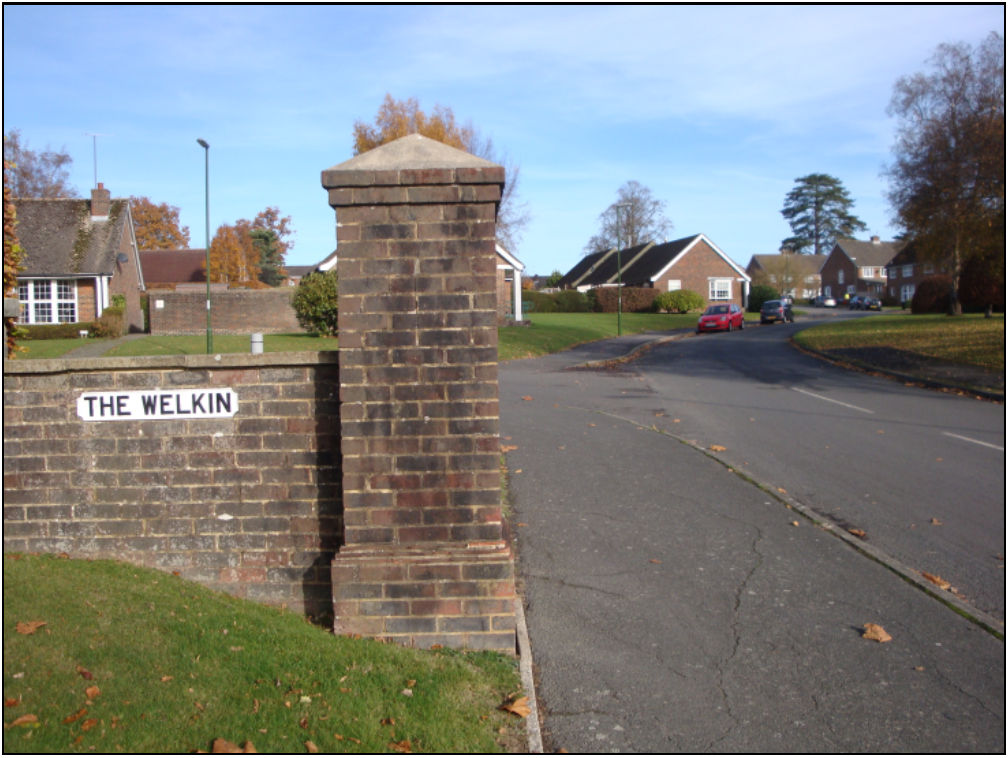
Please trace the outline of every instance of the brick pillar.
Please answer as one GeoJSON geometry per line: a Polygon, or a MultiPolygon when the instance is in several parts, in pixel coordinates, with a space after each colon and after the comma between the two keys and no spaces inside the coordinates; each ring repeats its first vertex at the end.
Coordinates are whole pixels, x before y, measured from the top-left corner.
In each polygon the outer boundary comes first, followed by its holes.
{"type": "Polygon", "coordinates": [[[345,543],[332,563],[336,632],[383,638],[424,648],[433,645],[514,651],[514,561],[503,533],[500,498],[500,462],[497,350],[495,220],[504,179],[502,167],[421,136],[411,134],[322,172],[322,183],[337,214],[342,457],[345,543]]]}

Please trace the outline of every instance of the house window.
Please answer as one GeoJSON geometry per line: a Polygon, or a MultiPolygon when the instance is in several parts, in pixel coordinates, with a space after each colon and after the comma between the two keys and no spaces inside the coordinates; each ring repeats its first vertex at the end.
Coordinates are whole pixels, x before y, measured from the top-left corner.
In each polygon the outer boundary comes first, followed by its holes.
{"type": "Polygon", "coordinates": [[[71,280],[31,280],[33,281],[19,283],[18,290],[21,307],[21,322],[38,324],[47,323],[74,323],[77,319],[77,292],[76,283],[71,280]]]}
{"type": "Polygon", "coordinates": [[[902,267],[902,278],[908,278],[912,277],[913,273],[913,265],[909,264],[902,267]]]}
{"type": "Polygon", "coordinates": [[[677,279],[669,279],[667,285],[669,291],[676,291],[682,289],[682,281],[677,279]]]}
{"type": "Polygon", "coordinates": [[[723,301],[731,299],[731,279],[709,279],[709,301],[723,301]]]}
{"type": "Polygon", "coordinates": [[[930,275],[934,273],[934,265],[931,263],[924,263],[923,266],[923,273],[926,275],[930,275]]]}
{"type": "Polygon", "coordinates": [[[845,278],[845,273],[843,269],[839,269],[837,277],[837,281],[839,285],[843,285],[845,278]]]}
{"type": "Polygon", "coordinates": [[[905,302],[910,301],[913,297],[915,290],[915,288],[913,284],[902,285],[900,292],[900,298],[901,302],[905,302]]]}

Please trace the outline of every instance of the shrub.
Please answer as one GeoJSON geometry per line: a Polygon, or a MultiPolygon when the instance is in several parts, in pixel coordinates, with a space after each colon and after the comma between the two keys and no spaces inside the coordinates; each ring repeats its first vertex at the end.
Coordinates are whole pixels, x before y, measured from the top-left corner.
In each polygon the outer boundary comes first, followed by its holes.
{"type": "Polygon", "coordinates": [[[690,290],[680,290],[661,293],[654,299],[654,305],[659,310],[671,313],[679,313],[684,314],[689,312],[703,309],[706,304],[705,299],[699,294],[690,290]]]}
{"type": "Polygon", "coordinates": [[[951,281],[949,277],[942,275],[937,275],[923,280],[916,288],[911,303],[911,312],[915,314],[938,313],[949,313],[951,298],[951,281]]]}
{"type": "Polygon", "coordinates": [[[779,298],[779,294],[775,288],[769,285],[761,284],[757,284],[752,287],[749,294],[747,309],[749,313],[756,313],[760,312],[762,306],[766,301],[779,298]]]}
{"type": "Polygon", "coordinates": [[[573,313],[588,312],[589,308],[588,298],[585,294],[576,290],[564,290],[551,295],[556,304],[556,308],[558,312],[573,313]]]}
{"type": "Polygon", "coordinates": [[[117,338],[122,336],[125,331],[125,326],[124,309],[119,307],[111,306],[104,309],[101,315],[91,326],[90,336],[106,338],[117,338]]]}
{"type": "Polygon", "coordinates": [[[548,313],[556,312],[557,308],[556,302],[551,295],[532,290],[522,290],[523,308],[523,312],[548,313]]]}
{"type": "Polygon", "coordinates": [[[19,339],[34,340],[65,339],[78,337],[81,330],[88,330],[89,334],[94,334],[94,322],[80,322],[76,323],[44,324],[18,324],[19,339]]]}
{"type": "Polygon", "coordinates": [[[338,279],[336,270],[326,272],[314,272],[303,278],[293,293],[291,303],[299,323],[306,331],[322,335],[335,336],[338,331],[338,279]]]}
{"type": "MultiPolygon", "coordinates": [[[[622,312],[653,312],[655,298],[660,292],[654,288],[631,287],[622,287],[622,312]]],[[[590,290],[589,295],[592,310],[597,312],[614,313],[618,311],[618,292],[616,287],[601,287],[590,290]]]]}
{"type": "Polygon", "coordinates": [[[1000,267],[1000,272],[993,270],[995,266],[990,259],[978,258],[969,259],[964,265],[960,277],[959,297],[964,312],[984,312],[989,305],[993,311],[1003,312],[1005,308],[1005,280],[1003,262],[1000,267]]]}

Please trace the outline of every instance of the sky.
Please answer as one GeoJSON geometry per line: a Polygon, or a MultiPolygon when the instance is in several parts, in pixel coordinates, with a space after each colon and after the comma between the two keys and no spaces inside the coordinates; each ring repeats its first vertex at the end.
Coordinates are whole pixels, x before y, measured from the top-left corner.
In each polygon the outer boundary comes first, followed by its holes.
{"type": "Polygon", "coordinates": [[[86,198],[97,179],[116,197],[142,196],[178,207],[195,249],[205,246],[205,152],[196,139],[209,142],[210,232],[272,206],[291,218],[295,234],[287,265],[309,265],[321,261],[335,249],[335,215],[321,186],[321,172],[352,157],[354,121],[372,122],[386,93],[397,99],[415,97],[426,112],[441,104],[492,140],[500,159],[519,165],[518,197],[530,219],[514,252],[532,275],[565,272],[578,262],[620,187],[631,179],[649,188],[673,224],[671,240],[702,233],[742,267],[756,254],[774,254],[791,231],[779,210],[798,177],[821,172],[839,178],[854,200],[853,212],[869,226],[861,236],[895,237],[884,169],[891,160],[897,122],[886,114],[896,80],[928,69],[928,60],[942,42],[977,44],[994,30],[1004,35],[1004,5],[462,5],[343,6],[339,5],[5,5],[3,9],[3,130],[18,129],[30,150],[63,149],[72,156],[71,184],[86,198]]]}

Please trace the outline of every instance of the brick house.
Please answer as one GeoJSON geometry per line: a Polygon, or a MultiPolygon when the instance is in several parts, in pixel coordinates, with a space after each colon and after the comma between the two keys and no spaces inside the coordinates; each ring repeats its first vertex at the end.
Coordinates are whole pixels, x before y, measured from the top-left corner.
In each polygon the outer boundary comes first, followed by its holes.
{"type": "Polygon", "coordinates": [[[145,287],[136,244],[132,217],[128,199],[111,199],[110,192],[101,183],[91,191],[91,199],[48,199],[20,198],[14,200],[18,222],[17,232],[23,251],[22,268],[18,275],[19,323],[27,324],[90,322],[98,318],[111,303],[113,295],[121,295],[125,300],[125,325],[128,331],[143,331],[144,325],[139,296],[145,287]]]}
{"type": "Polygon", "coordinates": [[[846,296],[865,295],[881,298],[886,292],[886,267],[905,244],[900,241],[881,241],[878,236],[873,236],[869,242],[844,238],[838,239],[819,271],[823,295],[835,298],[838,302],[842,302],[846,296]]]}
{"type": "Polygon", "coordinates": [[[887,279],[886,288],[886,295],[891,299],[899,303],[908,303],[914,296],[916,289],[923,280],[936,275],[949,273],[949,267],[947,263],[939,263],[929,260],[918,260],[917,252],[913,245],[909,244],[893,257],[886,266],[887,279]]]}
{"type": "Polygon", "coordinates": [[[683,289],[694,291],[704,297],[707,302],[733,302],[744,308],[748,300],[751,278],[745,271],[702,233],[677,240],[658,244],[650,242],[617,251],[616,248],[587,255],[562,278],[559,287],[584,291],[597,287],[616,286],[620,280],[624,286],[651,287],[664,291],[683,289]]]}
{"type": "Polygon", "coordinates": [[[821,280],[819,272],[827,256],[810,254],[796,254],[783,247],[780,253],[775,255],[753,255],[745,270],[755,284],[765,284],[774,288],[782,295],[790,296],[793,300],[809,300],[820,294],[821,280]]]}

